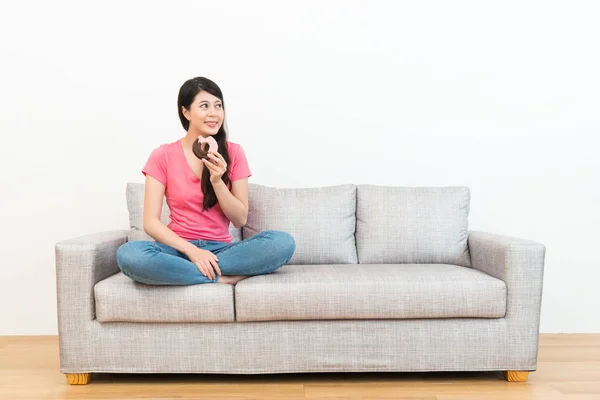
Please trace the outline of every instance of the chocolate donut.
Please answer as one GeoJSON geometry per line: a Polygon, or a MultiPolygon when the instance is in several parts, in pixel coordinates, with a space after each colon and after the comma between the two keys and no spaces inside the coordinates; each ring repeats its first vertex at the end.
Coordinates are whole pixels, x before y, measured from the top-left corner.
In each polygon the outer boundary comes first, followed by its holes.
{"type": "Polygon", "coordinates": [[[218,145],[215,139],[211,135],[206,139],[199,135],[198,140],[194,141],[192,148],[193,153],[200,159],[208,159],[207,155],[209,151],[216,152],[218,151],[218,145]]]}

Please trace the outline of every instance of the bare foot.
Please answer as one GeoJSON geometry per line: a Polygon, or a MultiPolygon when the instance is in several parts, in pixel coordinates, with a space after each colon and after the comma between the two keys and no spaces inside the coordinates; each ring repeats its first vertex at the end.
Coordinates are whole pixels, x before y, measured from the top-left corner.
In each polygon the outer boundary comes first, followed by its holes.
{"type": "Polygon", "coordinates": [[[240,281],[244,279],[248,278],[248,276],[238,275],[223,275],[221,276],[220,276],[217,283],[222,283],[235,285],[236,284],[240,281]]]}

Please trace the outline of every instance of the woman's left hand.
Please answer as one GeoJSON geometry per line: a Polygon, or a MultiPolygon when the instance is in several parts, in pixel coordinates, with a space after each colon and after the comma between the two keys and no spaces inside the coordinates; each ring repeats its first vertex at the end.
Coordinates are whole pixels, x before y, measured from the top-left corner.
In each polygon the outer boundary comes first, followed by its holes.
{"type": "Polygon", "coordinates": [[[209,152],[207,156],[208,160],[203,158],[202,160],[205,166],[209,169],[210,173],[210,180],[212,184],[217,183],[221,180],[223,175],[227,169],[227,165],[224,159],[220,153],[216,152],[209,152]]]}

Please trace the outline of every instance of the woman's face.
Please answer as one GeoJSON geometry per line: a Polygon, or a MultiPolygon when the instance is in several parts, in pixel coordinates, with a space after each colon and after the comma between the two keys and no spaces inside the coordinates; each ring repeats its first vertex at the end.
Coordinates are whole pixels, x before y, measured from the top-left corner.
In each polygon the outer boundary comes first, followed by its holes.
{"type": "Polygon", "coordinates": [[[189,130],[205,137],[211,136],[217,134],[223,122],[224,116],[223,104],[220,99],[205,91],[200,91],[195,97],[191,105],[189,110],[183,108],[183,114],[190,122],[189,130]]]}

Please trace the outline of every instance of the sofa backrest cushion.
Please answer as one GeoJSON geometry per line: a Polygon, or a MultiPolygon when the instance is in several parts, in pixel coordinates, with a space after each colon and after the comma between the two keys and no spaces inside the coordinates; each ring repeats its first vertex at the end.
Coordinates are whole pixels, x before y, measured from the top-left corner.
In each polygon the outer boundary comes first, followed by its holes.
{"type": "Polygon", "coordinates": [[[468,218],[470,206],[470,191],[468,187],[394,187],[357,184],[357,212],[356,241],[359,263],[371,264],[384,263],[443,263],[471,267],[468,246],[468,218]]]}
{"type": "Polygon", "coordinates": [[[291,234],[296,243],[296,249],[288,264],[358,264],[355,242],[356,185],[350,184],[313,188],[278,188],[249,183],[249,213],[247,223],[242,229],[242,238],[246,239],[265,230],[280,230],[291,234]]]}
{"type": "MultiPolygon", "coordinates": [[[[127,183],[126,192],[126,197],[129,214],[129,220],[130,228],[128,234],[128,241],[141,240],[155,241],[143,230],[143,208],[145,184],[141,183],[131,183],[127,183]]],[[[170,222],[170,212],[165,198],[163,198],[163,204],[161,214],[161,221],[167,226],[170,222]]],[[[232,242],[241,241],[241,228],[235,228],[230,222],[229,232],[232,236],[232,242]]]]}

